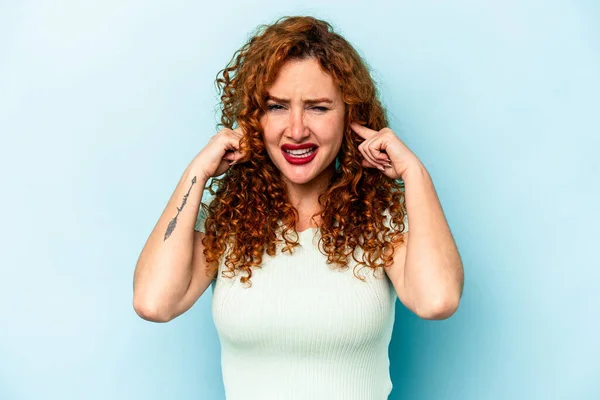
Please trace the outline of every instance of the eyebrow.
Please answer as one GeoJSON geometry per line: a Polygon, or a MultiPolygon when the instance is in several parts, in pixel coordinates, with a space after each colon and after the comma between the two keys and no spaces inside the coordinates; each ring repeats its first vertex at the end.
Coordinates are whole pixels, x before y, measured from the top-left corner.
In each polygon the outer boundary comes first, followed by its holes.
{"type": "MultiPolygon", "coordinates": [[[[310,99],[304,100],[305,105],[306,104],[310,104],[325,103],[333,104],[332,100],[328,98],[318,98],[316,99],[310,99]]],[[[289,99],[280,98],[270,95],[267,96],[267,101],[270,100],[285,104],[289,104],[290,103],[289,99]]]]}

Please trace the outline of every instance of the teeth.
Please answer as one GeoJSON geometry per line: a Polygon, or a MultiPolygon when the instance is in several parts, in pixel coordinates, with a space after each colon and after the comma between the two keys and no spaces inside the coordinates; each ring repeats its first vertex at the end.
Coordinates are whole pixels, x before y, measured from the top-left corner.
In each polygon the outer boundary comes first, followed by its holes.
{"type": "Polygon", "coordinates": [[[292,150],[283,150],[287,153],[295,157],[306,157],[310,155],[314,152],[314,148],[312,149],[292,150]]]}

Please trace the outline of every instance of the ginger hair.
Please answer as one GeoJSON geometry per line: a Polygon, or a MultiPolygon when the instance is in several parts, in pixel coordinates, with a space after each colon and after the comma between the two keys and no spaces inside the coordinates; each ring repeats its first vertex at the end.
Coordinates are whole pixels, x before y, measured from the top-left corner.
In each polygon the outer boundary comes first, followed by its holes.
{"type": "Polygon", "coordinates": [[[361,165],[363,158],[357,146],[364,140],[350,130],[349,123],[354,121],[378,131],[388,126],[386,112],[378,98],[377,89],[366,64],[354,48],[325,21],[310,17],[282,17],[271,25],[261,25],[245,45],[235,52],[230,62],[217,74],[216,85],[220,92],[221,122],[217,126],[233,129],[235,123],[243,129],[244,135],[240,141],[240,150],[246,156],[233,165],[222,177],[213,179],[206,189],[215,197],[209,205],[201,204],[207,216],[205,221],[204,254],[208,263],[208,273],[215,275],[222,256],[230,279],[243,269],[248,274],[239,280],[251,286],[252,267],[260,267],[264,253],[274,257],[279,243],[284,243],[283,250],[292,252],[299,245],[296,227],[298,213],[288,200],[284,181],[265,150],[260,119],[267,109],[267,92],[282,65],[288,60],[313,58],[317,60],[323,70],[330,74],[340,89],[345,106],[344,137],[336,162],[336,170],[318,201],[322,205],[319,248],[333,268],[345,269],[351,255],[358,266],[376,269],[391,266],[395,243],[402,243],[405,211],[404,184],[401,180],[392,180],[374,168],[366,168],[361,165]],[[385,224],[384,210],[388,210],[391,221],[385,224]],[[355,250],[363,250],[363,257],[357,257],[355,250]]]}

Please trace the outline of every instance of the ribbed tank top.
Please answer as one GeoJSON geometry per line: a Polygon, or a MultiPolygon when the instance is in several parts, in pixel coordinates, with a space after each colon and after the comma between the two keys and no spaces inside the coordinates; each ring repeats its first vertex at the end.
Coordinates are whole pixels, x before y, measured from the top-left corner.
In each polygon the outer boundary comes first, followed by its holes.
{"type": "MultiPolygon", "coordinates": [[[[261,268],[252,268],[252,288],[240,282],[240,277],[248,275],[244,270],[231,279],[221,275],[226,269],[222,262],[212,285],[212,315],[221,345],[222,374],[227,400],[285,400],[289,399],[316,400],[386,400],[392,389],[388,352],[395,316],[396,290],[381,267],[375,272],[370,268],[353,268],[356,264],[352,259],[347,268],[339,271],[326,263],[326,256],[318,250],[319,228],[311,228],[298,233],[300,246],[294,249],[293,253],[277,251],[274,257],[264,254],[261,268]],[[354,269],[356,274],[365,278],[364,282],[354,276],[354,269]]],[[[204,231],[204,214],[201,209],[194,230],[204,231]]]]}

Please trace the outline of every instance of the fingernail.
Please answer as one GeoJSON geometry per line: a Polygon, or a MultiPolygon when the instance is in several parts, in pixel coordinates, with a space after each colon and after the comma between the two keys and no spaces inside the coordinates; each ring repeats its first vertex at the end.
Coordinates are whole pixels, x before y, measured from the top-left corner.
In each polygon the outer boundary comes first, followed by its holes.
{"type": "Polygon", "coordinates": [[[385,168],[383,166],[379,165],[378,164],[378,168],[382,171],[385,172],[385,168]]]}

